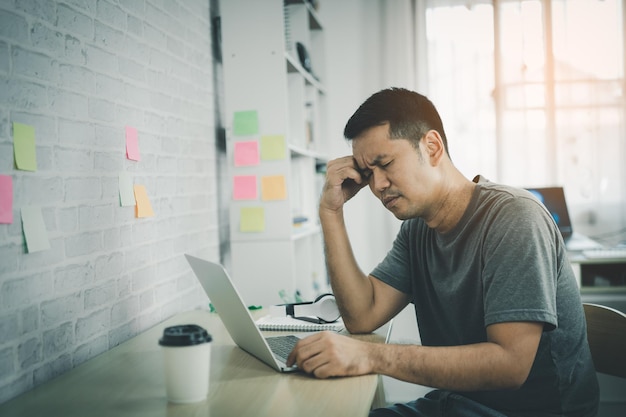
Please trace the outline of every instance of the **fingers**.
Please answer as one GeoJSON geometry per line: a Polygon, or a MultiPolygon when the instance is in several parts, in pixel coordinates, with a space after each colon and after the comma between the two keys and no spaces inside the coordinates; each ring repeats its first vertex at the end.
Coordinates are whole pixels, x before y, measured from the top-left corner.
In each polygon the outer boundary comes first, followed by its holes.
{"type": "Polygon", "coordinates": [[[359,366],[359,357],[364,355],[359,355],[357,347],[360,342],[351,339],[345,336],[330,332],[320,332],[299,341],[289,356],[286,366],[291,366],[295,364],[303,371],[313,375],[318,378],[326,378],[338,376],[358,375],[368,373],[363,366],[359,366]]]}
{"type": "Polygon", "coordinates": [[[326,182],[320,203],[321,207],[332,210],[338,210],[362,188],[369,183],[361,174],[352,156],[347,156],[330,161],[327,166],[326,182]]]}
{"type": "Polygon", "coordinates": [[[291,366],[295,363],[302,371],[315,375],[316,377],[323,378],[330,376],[322,371],[324,367],[328,367],[330,359],[332,355],[327,354],[328,346],[328,341],[326,341],[323,332],[302,339],[297,343],[294,349],[288,357],[287,366],[291,366]]]}
{"type": "Polygon", "coordinates": [[[349,178],[358,184],[361,184],[363,179],[358,169],[352,156],[347,156],[331,160],[327,165],[327,177],[330,181],[331,185],[340,185],[345,180],[349,178]]]}

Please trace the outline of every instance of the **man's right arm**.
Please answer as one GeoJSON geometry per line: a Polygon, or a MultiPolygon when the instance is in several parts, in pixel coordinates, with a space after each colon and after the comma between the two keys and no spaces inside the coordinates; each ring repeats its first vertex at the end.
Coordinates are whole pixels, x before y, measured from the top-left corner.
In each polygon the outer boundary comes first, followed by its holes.
{"type": "Polygon", "coordinates": [[[343,205],[367,184],[356,168],[352,157],[345,157],[329,162],[325,186],[320,200],[319,215],[324,237],[326,260],[331,283],[346,328],[353,333],[362,333],[371,332],[385,323],[409,303],[408,296],[373,277],[365,275],[357,265],[348,236],[343,215],[343,205]]]}

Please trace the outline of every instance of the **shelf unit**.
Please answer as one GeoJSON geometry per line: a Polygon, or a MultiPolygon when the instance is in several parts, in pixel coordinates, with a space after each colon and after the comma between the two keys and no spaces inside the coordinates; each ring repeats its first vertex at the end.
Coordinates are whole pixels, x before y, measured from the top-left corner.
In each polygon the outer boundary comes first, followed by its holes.
{"type": "Polygon", "coordinates": [[[317,207],[323,181],[320,167],[325,167],[328,149],[325,114],[327,95],[324,85],[324,39],[323,26],[311,2],[291,0],[228,0],[220,3],[221,18],[227,147],[229,162],[229,178],[232,188],[230,206],[231,274],[246,303],[265,306],[282,302],[295,299],[295,293],[305,300],[312,300],[319,294],[327,291],[327,279],[317,207]],[[307,51],[309,60],[301,60],[298,49],[298,43],[307,51]]]}

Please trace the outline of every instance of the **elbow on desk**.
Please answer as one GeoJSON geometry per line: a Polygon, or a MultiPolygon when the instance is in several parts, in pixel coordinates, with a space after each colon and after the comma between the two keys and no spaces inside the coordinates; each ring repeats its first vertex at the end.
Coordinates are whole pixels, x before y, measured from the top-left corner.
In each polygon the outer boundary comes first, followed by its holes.
{"type": "Polygon", "coordinates": [[[361,322],[344,318],[343,317],[344,326],[346,330],[351,334],[368,334],[373,332],[380,327],[372,324],[366,323],[361,322]]]}

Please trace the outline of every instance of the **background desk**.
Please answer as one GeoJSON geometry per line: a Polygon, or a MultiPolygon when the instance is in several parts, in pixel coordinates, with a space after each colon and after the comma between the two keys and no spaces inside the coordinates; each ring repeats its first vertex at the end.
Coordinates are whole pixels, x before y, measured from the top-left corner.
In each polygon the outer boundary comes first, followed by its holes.
{"type": "MultiPolygon", "coordinates": [[[[204,311],[195,311],[181,314],[147,331],[74,369],[58,378],[36,388],[0,406],[0,417],[28,417],[142,416],[151,417],[194,416],[231,417],[254,416],[366,416],[377,392],[378,376],[373,375],[325,380],[319,380],[304,374],[280,374],[234,345],[217,314],[204,311]],[[187,405],[172,405],[166,401],[162,355],[158,342],[164,328],[171,325],[193,323],[204,327],[213,335],[209,395],[206,401],[187,405]]],[[[354,337],[375,341],[385,341],[382,336],[375,334],[354,337]]]]}
{"type": "MultiPolygon", "coordinates": [[[[572,266],[580,284],[581,297],[583,302],[601,304],[626,312],[626,258],[620,259],[585,258],[581,253],[569,253],[572,266]]],[[[624,395],[626,391],[626,381],[609,375],[597,374],[600,385],[600,405],[599,416],[614,417],[621,417],[626,415],[626,401],[624,395]]]]}
{"type": "Polygon", "coordinates": [[[570,253],[570,260],[576,276],[581,287],[581,293],[620,293],[626,296],[626,257],[622,258],[587,258],[580,253],[570,253]]]}

